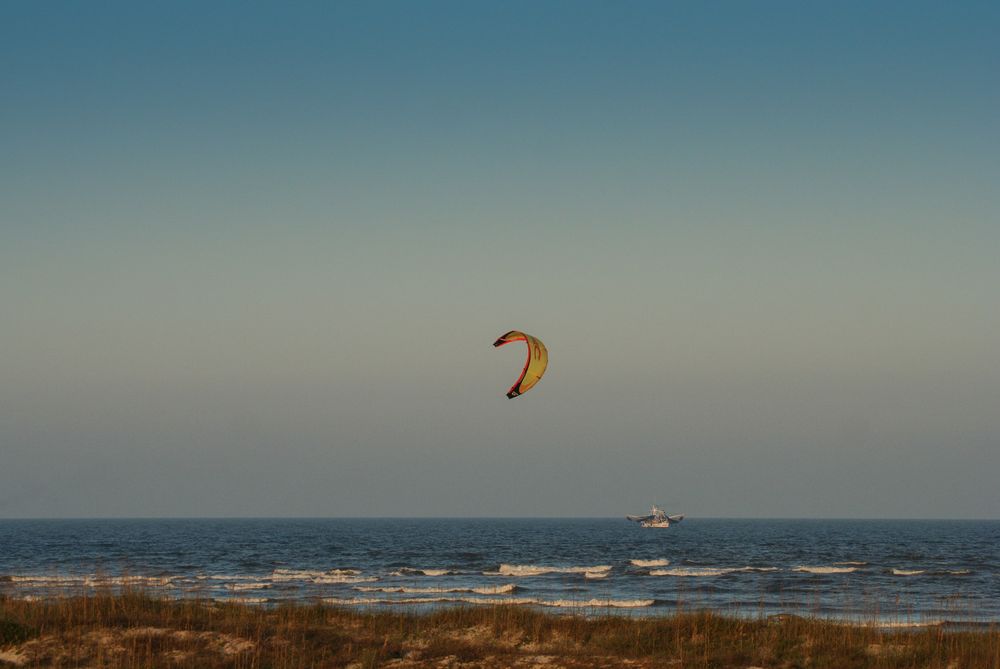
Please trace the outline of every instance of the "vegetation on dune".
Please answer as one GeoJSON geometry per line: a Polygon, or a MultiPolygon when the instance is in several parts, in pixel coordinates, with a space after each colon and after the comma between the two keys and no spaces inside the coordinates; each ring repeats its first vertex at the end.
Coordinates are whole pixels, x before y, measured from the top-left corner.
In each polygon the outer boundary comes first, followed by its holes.
{"type": "Polygon", "coordinates": [[[164,600],[139,591],[39,601],[0,598],[0,666],[45,667],[195,667],[202,669],[341,667],[567,667],[818,668],[869,668],[1000,669],[1000,631],[994,628],[977,631],[948,631],[938,628],[897,631],[789,616],[751,619],[724,616],[708,612],[681,612],[666,618],[554,615],[519,606],[449,608],[426,614],[294,604],[271,607],[200,600],[164,600]]]}

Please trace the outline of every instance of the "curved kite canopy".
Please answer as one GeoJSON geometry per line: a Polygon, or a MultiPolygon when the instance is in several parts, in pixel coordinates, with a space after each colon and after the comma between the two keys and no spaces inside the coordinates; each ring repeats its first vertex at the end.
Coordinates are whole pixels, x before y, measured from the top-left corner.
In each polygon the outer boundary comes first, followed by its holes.
{"type": "Polygon", "coordinates": [[[528,357],[521,375],[507,393],[507,398],[514,398],[535,386],[546,370],[548,359],[547,349],[541,341],[535,337],[519,331],[510,331],[503,335],[494,342],[494,348],[516,341],[525,341],[528,348],[528,357]]]}

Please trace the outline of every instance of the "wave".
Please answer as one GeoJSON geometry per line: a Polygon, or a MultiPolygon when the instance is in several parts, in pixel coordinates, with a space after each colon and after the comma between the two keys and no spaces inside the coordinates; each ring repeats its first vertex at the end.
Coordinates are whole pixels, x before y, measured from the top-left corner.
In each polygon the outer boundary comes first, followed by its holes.
{"type": "Polygon", "coordinates": [[[421,575],[436,577],[437,576],[453,575],[459,573],[450,569],[438,568],[418,568],[402,567],[395,571],[391,572],[391,576],[398,576],[421,575]]]}
{"type": "Polygon", "coordinates": [[[393,605],[416,604],[449,603],[462,603],[486,605],[528,605],[563,608],[635,608],[652,606],[655,600],[649,599],[622,600],[608,599],[573,600],[547,600],[532,598],[445,597],[416,597],[395,599],[387,598],[324,598],[322,602],[335,605],[393,605]]]}
{"type": "Polygon", "coordinates": [[[630,562],[633,566],[642,567],[662,567],[670,565],[670,559],[631,559],[630,562]]]}
{"type": "Polygon", "coordinates": [[[926,621],[876,621],[872,623],[875,627],[884,628],[900,629],[911,628],[936,627],[945,625],[947,621],[939,620],[928,620],[926,621]]]}
{"type": "Polygon", "coordinates": [[[272,588],[272,584],[264,582],[245,582],[243,583],[227,583],[223,586],[227,589],[235,592],[266,589],[272,588]]]}
{"type": "Polygon", "coordinates": [[[589,579],[602,579],[607,577],[610,572],[606,571],[602,571],[598,572],[584,572],[584,578],[589,579]]]}
{"type": "Polygon", "coordinates": [[[868,562],[860,561],[840,561],[838,562],[834,562],[833,565],[844,566],[863,566],[868,565],[868,562]]]}
{"type": "Polygon", "coordinates": [[[655,600],[649,599],[622,600],[606,599],[591,599],[586,601],[578,600],[538,600],[537,604],[543,606],[575,608],[639,608],[652,606],[655,600]]]}
{"type": "Polygon", "coordinates": [[[904,576],[926,575],[939,576],[964,576],[972,573],[970,569],[948,570],[934,570],[930,571],[924,570],[910,570],[894,568],[890,570],[891,575],[904,576]]]}
{"type": "Polygon", "coordinates": [[[359,597],[355,598],[323,598],[322,601],[327,604],[352,606],[357,605],[391,605],[414,604],[449,603],[463,603],[496,605],[501,604],[533,604],[537,601],[532,598],[500,598],[478,597],[418,597],[396,598],[372,598],[359,597]]]}
{"type": "Polygon", "coordinates": [[[359,576],[360,571],[352,569],[334,569],[326,571],[309,570],[275,569],[271,576],[271,581],[278,582],[303,581],[318,584],[346,584],[377,581],[377,577],[367,577],[359,576]]]}
{"type": "Polygon", "coordinates": [[[758,573],[778,571],[778,567],[754,567],[747,566],[738,568],[728,567],[680,567],[669,569],[656,569],[648,571],[650,576],[698,577],[705,577],[720,576],[732,573],[743,573],[754,572],[758,573]]]}
{"type": "Polygon", "coordinates": [[[517,586],[513,583],[499,586],[472,587],[464,588],[460,587],[450,588],[387,586],[380,587],[376,586],[357,586],[353,589],[362,592],[405,593],[414,594],[435,594],[464,593],[490,595],[511,593],[517,590],[517,586]]]}
{"type": "Polygon", "coordinates": [[[374,576],[364,577],[358,576],[334,575],[330,574],[313,578],[312,582],[316,584],[348,584],[368,582],[373,582],[379,579],[374,576]]]}
{"type": "Polygon", "coordinates": [[[261,604],[266,603],[271,600],[265,597],[229,597],[225,598],[215,598],[215,601],[221,603],[232,603],[255,604],[261,604]]]}
{"type": "Polygon", "coordinates": [[[574,566],[564,567],[529,565],[523,565],[501,564],[496,572],[482,572],[486,575],[497,575],[521,577],[526,577],[542,575],[552,573],[567,573],[576,574],[581,573],[585,574],[589,573],[594,574],[602,572],[608,572],[613,568],[609,565],[589,566],[574,566]]]}
{"type": "Polygon", "coordinates": [[[59,587],[79,586],[92,587],[129,586],[160,587],[169,586],[180,577],[170,576],[164,577],[142,576],[99,576],[95,575],[79,576],[12,575],[4,579],[16,584],[59,587]]]}
{"type": "Polygon", "coordinates": [[[858,566],[844,566],[840,567],[836,566],[831,566],[827,567],[821,566],[796,566],[792,571],[819,575],[834,574],[851,573],[857,571],[858,566]]]}

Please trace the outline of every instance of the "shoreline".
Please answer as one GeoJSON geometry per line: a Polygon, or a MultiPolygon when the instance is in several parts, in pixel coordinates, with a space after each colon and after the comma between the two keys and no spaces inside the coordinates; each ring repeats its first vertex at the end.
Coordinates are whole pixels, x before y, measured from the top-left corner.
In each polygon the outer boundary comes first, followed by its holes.
{"type": "Polygon", "coordinates": [[[458,606],[420,612],[299,603],[268,606],[201,599],[166,599],[138,590],[29,601],[0,596],[0,667],[98,666],[111,668],[137,666],[215,667],[395,667],[406,669],[429,667],[718,667],[740,669],[751,667],[971,667],[1000,669],[1000,626],[991,622],[978,629],[949,630],[941,626],[893,627],[784,615],[750,618],[705,611],[679,612],[671,616],[649,617],[545,612],[518,605],[458,606]]]}

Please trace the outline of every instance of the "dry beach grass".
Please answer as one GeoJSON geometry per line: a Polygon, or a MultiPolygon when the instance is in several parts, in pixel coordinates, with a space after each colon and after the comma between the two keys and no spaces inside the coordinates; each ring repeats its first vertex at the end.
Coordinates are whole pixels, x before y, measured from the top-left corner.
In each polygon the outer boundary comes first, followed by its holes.
{"type": "Polygon", "coordinates": [[[1000,630],[994,627],[973,631],[952,631],[936,628],[892,631],[869,625],[848,625],[792,616],[765,618],[730,617],[706,612],[681,612],[666,618],[635,618],[599,615],[553,615],[518,606],[450,608],[424,614],[300,604],[271,607],[200,600],[166,600],[138,591],[35,601],[0,597],[0,667],[189,667],[203,669],[360,667],[530,667],[837,668],[869,668],[1000,669],[1000,630]]]}

